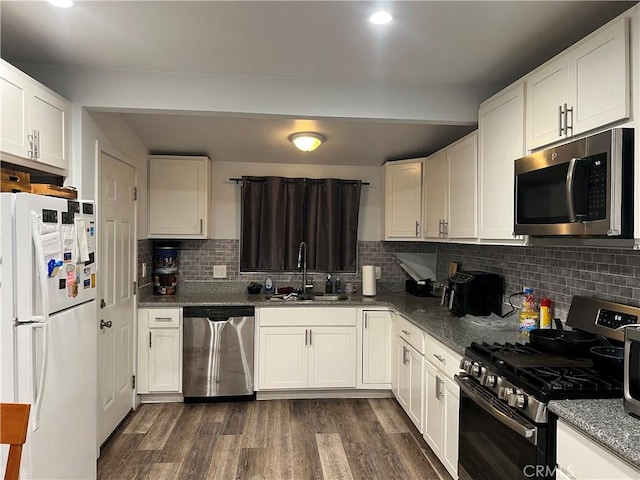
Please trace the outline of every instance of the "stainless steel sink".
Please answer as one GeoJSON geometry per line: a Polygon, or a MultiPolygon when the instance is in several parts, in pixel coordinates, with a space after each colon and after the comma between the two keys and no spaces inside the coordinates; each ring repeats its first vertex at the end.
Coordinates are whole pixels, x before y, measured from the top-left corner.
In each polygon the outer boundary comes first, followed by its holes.
{"type": "Polygon", "coordinates": [[[299,295],[299,296],[288,294],[290,295],[272,295],[268,300],[275,301],[285,301],[308,302],[321,302],[325,301],[329,302],[342,301],[350,300],[348,296],[344,294],[318,294],[308,293],[305,295],[299,295]]]}
{"type": "Polygon", "coordinates": [[[342,294],[325,294],[321,295],[316,295],[312,296],[312,300],[317,301],[344,301],[349,299],[350,298],[346,295],[342,294]]]}

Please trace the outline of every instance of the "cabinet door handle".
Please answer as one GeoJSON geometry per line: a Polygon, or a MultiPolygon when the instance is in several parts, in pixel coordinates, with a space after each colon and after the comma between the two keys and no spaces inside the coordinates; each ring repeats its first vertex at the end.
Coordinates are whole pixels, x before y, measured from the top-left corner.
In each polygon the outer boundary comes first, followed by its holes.
{"type": "Polygon", "coordinates": [[[305,346],[309,345],[308,344],[308,329],[305,329],[305,346]]]}
{"type": "Polygon", "coordinates": [[[565,132],[566,136],[570,136],[569,131],[570,130],[572,131],[571,136],[573,133],[573,107],[569,109],[566,103],[564,105],[564,114],[565,132]],[[569,112],[570,114],[571,112],[571,122],[569,122],[568,117],[569,112]]]}
{"type": "Polygon", "coordinates": [[[154,320],[157,321],[165,322],[167,321],[171,321],[173,320],[172,317],[154,317],[154,320]]]}
{"type": "Polygon", "coordinates": [[[34,134],[30,134],[26,136],[29,144],[29,149],[27,152],[29,158],[31,159],[35,159],[34,148],[34,134]]]}
{"type": "Polygon", "coordinates": [[[445,358],[437,354],[433,354],[433,355],[437,360],[441,362],[445,362],[445,358]]]}
{"type": "Polygon", "coordinates": [[[402,331],[401,329],[402,333],[403,333],[408,336],[412,335],[410,334],[412,333],[408,331],[403,329],[402,331]]]}
{"type": "Polygon", "coordinates": [[[203,232],[203,220],[201,217],[200,222],[200,234],[204,233],[203,232]]]}
{"type": "Polygon", "coordinates": [[[439,400],[440,399],[442,395],[441,386],[444,382],[439,376],[440,375],[436,375],[435,380],[435,398],[439,400]]]}
{"type": "Polygon", "coordinates": [[[364,328],[367,329],[368,327],[368,323],[367,319],[368,320],[366,315],[365,314],[364,323],[364,328]]]}
{"type": "Polygon", "coordinates": [[[309,329],[309,346],[312,346],[312,331],[313,330],[309,329]]]}
{"type": "Polygon", "coordinates": [[[558,105],[558,136],[563,136],[564,128],[563,124],[563,120],[564,114],[562,105],[558,105]]]}
{"type": "Polygon", "coordinates": [[[418,237],[419,235],[419,223],[417,220],[415,223],[415,236],[418,237]]]}
{"type": "Polygon", "coordinates": [[[404,345],[403,347],[403,365],[406,365],[407,363],[406,352],[407,354],[407,349],[404,345]]]}
{"type": "Polygon", "coordinates": [[[447,237],[448,235],[448,221],[444,221],[443,225],[444,227],[444,236],[447,237]]]}
{"type": "Polygon", "coordinates": [[[441,237],[442,235],[442,221],[443,223],[442,219],[439,219],[439,229],[438,236],[441,237]]]}
{"type": "Polygon", "coordinates": [[[152,333],[150,330],[149,335],[149,349],[153,348],[152,347],[152,333]]]}

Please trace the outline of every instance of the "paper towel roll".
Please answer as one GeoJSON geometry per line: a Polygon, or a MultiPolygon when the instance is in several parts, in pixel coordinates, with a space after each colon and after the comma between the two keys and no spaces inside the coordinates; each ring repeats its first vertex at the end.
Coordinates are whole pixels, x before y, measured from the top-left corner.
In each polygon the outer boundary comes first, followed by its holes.
{"type": "Polygon", "coordinates": [[[375,267],[371,265],[367,265],[362,267],[362,296],[376,296],[376,284],[375,267]]]}

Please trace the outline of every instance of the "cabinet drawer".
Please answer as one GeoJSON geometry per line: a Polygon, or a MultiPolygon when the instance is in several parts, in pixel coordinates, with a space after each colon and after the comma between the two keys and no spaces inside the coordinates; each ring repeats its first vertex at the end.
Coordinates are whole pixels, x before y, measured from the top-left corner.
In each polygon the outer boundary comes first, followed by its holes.
{"type": "Polygon", "coordinates": [[[356,308],[332,307],[288,307],[286,308],[260,308],[258,311],[258,317],[260,326],[356,326],[356,308]]]}
{"type": "Polygon", "coordinates": [[[429,335],[425,335],[425,358],[437,368],[438,368],[444,372],[448,378],[453,379],[453,376],[460,371],[459,367],[462,356],[429,335]]]}
{"type": "Polygon", "coordinates": [[[403,339],[412,346],[423,356],[425,351],[424,340],[424,333],[421,329],[410,322],[400,315],[397,315],[397,333],[399,337],[403,339]]]}
{"type": "Polygon", "coordinates": [[[179,328],[180,309],[166,308],[162,309],[152,309],[148,310],[148,328],[179,328]]]}

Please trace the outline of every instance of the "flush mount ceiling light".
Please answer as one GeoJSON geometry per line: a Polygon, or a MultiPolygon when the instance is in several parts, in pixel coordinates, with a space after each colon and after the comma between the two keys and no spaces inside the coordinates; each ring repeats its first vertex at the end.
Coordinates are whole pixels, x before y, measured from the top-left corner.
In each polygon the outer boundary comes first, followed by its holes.
{"type": "Polygon", "coordinates": [[[316,149],[325,139],[322,135],[312,132],[299,132],[301,133],[296,133],[289,136],[289,140],[300,150],[306,152],[310,152],[316,149]]]}
{"type": "Polygon", "coordinates": [[[388,23],[393,19],[392,15],[385,11],[381,10],[373,14],[369,17],[369,21],[374,24],[376,25],[380,25],[388,23]]]}
{"type": "Polygon", "coordinates": [[[64,8],[69,8],[75,5],[76,5],[76,0],[48,0],[48,3],[57,7],[64,8]]]}

